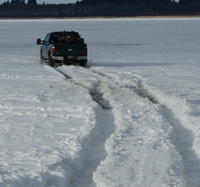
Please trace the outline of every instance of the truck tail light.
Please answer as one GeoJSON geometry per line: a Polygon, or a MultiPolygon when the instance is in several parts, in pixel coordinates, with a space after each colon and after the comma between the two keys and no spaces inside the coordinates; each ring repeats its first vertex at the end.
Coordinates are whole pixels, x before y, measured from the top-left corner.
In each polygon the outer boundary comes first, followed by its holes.
{"type": "Polygon", "coordinates": [[[55,47],[52,48],[52,53],[55,53],[55,47]]]}
{"type": "Polygon", "coordinates": [[[85,48],[85,51],[87,54],[88,50],[87,45],[85,48]]]}

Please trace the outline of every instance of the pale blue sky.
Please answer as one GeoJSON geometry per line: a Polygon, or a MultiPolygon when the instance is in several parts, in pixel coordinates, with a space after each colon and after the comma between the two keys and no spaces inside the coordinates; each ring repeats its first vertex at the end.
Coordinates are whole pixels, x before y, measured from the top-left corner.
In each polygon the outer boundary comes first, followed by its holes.
{"type": "MultiPolygon", "coordinates": [[[[38,4],[42,4],[44,2],[47,4],[56,4],[63,3],[67,4],[70,3],[74,3],[78,1],[76,0],[36,0],[38,4]]],[[[7,0],[0,0],[0,4],[4,3],[6,1],[7,3],[7,0]]],[[[26,4],[28,0],[25,0],[26,4]]],[[[12,1],[10,0],[9,0],[10,2],[12,1]]]]}

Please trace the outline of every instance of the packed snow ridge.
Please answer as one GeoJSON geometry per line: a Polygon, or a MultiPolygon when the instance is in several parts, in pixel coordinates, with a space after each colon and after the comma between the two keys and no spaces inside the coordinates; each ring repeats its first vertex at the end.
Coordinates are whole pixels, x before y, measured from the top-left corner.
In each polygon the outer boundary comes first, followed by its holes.
{"type": "Polygon", "coordinates": [[[120,85],[119,81],[115,81],[117,76],[111,77],[112,76],[107,76],[102,73],[98,72],[95,73],[97,73],[102,76],[105,77],[114,82],[122,88],[123,87],[131,89],[137,93],[140,97],[144,98],[148,98],[151,102],[155,104],[159,104],[163,109],[163,113],[168,122],[172,127],[173,128],[171,136],[171,139],[177,150],[181,156],[183,160],[183,166],[182,173],[185,180],[188,185],[193,186],[197,185],[200,181],[197,176],[200,174],[200,159],[196,153],[192,148],[194,142],[193,131],[189,130],[181,123],[183,114],[178,114],[174,113],[173,109],[171,106],[171,101],[166,100],[170,98],[168,98],[163,95],[162,94],[162,98],[158,98],[161,96],[158,93],[153,91],[150,86],[146,85],[145,89],[145,84],[143,85],[142,81],[138,79],[137,75],[135,78],[137,77],[138,81],[137,86],[124,85],[120,85]]]}
{"type": "MultiPolygon", "coordinates": [[[[100,93],[98,89],[98,86],[95,87],[91,89],[92,88],[88,88],[90,91],[90,93],[92,97],[92,99],[104,109],[110,109],[111,107],[109,105],[109,101],[105,100],[103,97],[103,93],[100,93]]],[[[64,75],[66,78],[67,79],[72,79],[72,77],[71,77],[64,72],[61,71],[63,70],[57,69],[57,71],[64,75]]],[[[80,83],[76,83],[76,84],[81,86],[82,85],[80,83]]],[[[83,84],[82,86],[85,87],[83,84]]]]}

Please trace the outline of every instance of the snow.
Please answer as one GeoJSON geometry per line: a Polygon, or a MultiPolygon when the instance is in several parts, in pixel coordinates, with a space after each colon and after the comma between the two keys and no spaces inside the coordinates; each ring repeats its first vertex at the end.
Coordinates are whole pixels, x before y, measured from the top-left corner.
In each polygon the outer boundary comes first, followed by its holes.
{"type": "Polygon", "coordinates": [[[47,187],[128,187],[132,186],[143,187],[167,186],[192,187],[200,186],[200,115],[199,49],[199,18],[121,18],[119,19],[51,19],[29,20],[0,20],[0,44],[1,48],[0,61],[0,186],[5,187],[47,187]],[[44,38],[47,33],[56,30],[71,30],[78,31],[84,38],[89,48],[89,60],[87,68],[75,66],[61,66],[53,68],[39,61],[39,48],[36,44],[36,38],[44,38]]]}

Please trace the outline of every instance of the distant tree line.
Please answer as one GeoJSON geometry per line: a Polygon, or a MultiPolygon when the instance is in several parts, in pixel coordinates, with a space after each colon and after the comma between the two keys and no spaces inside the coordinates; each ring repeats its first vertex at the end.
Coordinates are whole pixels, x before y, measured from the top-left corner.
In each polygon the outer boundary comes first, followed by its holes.
{"type": "MultiPolygon", "coordinates": [[[[26,5],[25,0],[11,0],[11,2],[9,0],[5,1],[2,5],[26,5]]],[[[27,3],[27,5],[36,5],[37,4],[36,0],[28,0],[27,3]]]]}
{"type": "Polygon", "coordinates": [[[175,0],[86,0],[78,1],[74,4],[57,4],[59,5],[51,4],[37,4],[36,0],[28,0],[27,3],[23,0],[9,0],[0,5],[0,17],[74,17],[107,16],[154,16],[177,15],[200,15],[200,0],[179,0],[179,2],[175,2],[175,0]]]}

